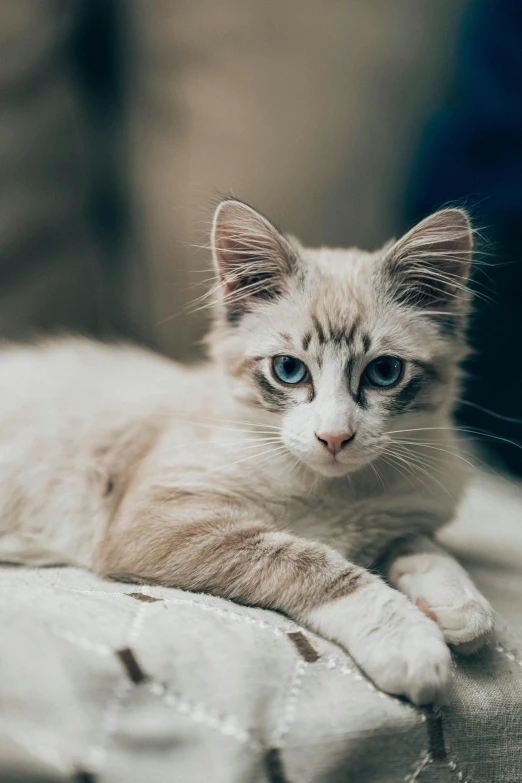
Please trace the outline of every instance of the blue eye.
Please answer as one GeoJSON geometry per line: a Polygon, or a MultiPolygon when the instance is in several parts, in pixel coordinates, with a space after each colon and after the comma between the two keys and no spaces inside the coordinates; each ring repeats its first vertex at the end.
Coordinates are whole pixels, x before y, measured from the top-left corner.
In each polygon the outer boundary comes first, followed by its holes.
{"type": "Polygon", "coordinates": [[[390,387],[396,384],[402,376],[403,364],[401,360],[395,357],[389,356],[381,356],[372,361],[367,367],[365,373],[365,377],[371,385],[379,387],[390,387]]]}
{"type": "Polygon", "coordinates": [[[306,365],[296,358],[289,356],[275,356],[272,361],[272,368],[275,376],[284,383],[289,384],[297,384],[303,381],[306,377],[308,373],[306,365]]]}

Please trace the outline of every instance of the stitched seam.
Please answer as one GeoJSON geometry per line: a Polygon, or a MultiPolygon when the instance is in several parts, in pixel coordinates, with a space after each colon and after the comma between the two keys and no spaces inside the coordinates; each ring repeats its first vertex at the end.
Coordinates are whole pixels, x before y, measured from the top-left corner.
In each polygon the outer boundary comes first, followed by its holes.
{"type": "MultiPolygon", "coordinates": [[[[275,626],[247,615],[242,615],[233,611],[219,607],[215,607],[192,599],[162,599],[165,603],[169,603],[194,606],[203,610],[221,617],[226,616],[233,620],[256,626],[264,630],[268,630],[278,637],[288,632],[288,628],[295,628],[304,631],[310,629],[305,629],[293,623],[287,626],[275,626]]],[[[55,585],[56,588],[69,592],[119,597],[130,595],[126,592],[78,589],[63,587],[59,585],[55,585]]],[[[522,667],[522,659],[517,658],[515,654],[507,650],[501,645],[496,645],[495,650],[506,658],[511,662],[516,663],[522,667]]],[[[148,594],[142,589],[143,594],[148,594]]]]}
{"type": "Polygon", "coordinates": [[[522,667],[522,660],[517,658],[515,654],[507,650],[501,645],[496,645],[495,650],[502,655],[511,662],[516,663],[522,667]]]}
{"type": "MultiPolygon", "coordinates": [[[[279,637],[296,628],[301,629],[293,623],[289,622],[287,626],[275,626],[262,620],[246,615],[241,614],[232,610],[214,606],[193,599],[177,598],[161,598],[160,600],[166,604],[183,605],[192,606],[220,617],[227,617],[235,621],[254,626],[270,632],[279,637]]],[[[82,590],[70,588],[59,588],[65,591],[90,595],[117,596],[115,597],[129,596],[128,592],[108,592],[97,590],[82,590]]],[[[141,592],[145,595],[150,595],[143,590],[141,592]]]]}
{"type": "MultiPolygon", "coordinates": [[[[104,706],[100,722],[100,737],[89,745],[86,755],[86,767],[92,771],[99,772],[107,760],[110,741],[116,730],[125,698],[135,686],[126,676],[122,675],[123,679],[119,681],[112,691],[104,706]]],[[[127,632],[125,645],[130,647],[134,644],[141,630],[145,613],[150,606],[143,602],[138,608],[127,632]]]]}
{"type": "Polygon", "coordinates": [[[107,657],[112,655],[114,651],[110,646],[91,642],[90,640],[79,636],[67,630],[58,630],[51,627],[46,628],[56,637],[64,640],[80,648],[97,654],[101,656],[107,657]]]}
{"type": "Polygon", "coordinates": [[[347,665],[345,661],[334,656],[329,656],[324,659],[319,659],[318,664],[324,663],[327,668],[331,670],[337,670],[341,675],[353,677],[356,680],[363,683],[369,690],[377,695],[380,699],[390,700],[404,709],[417,715],[422,722],[426,721],[425,715],[417,708],[414,705],[401,701],[395,697],[378,689],[371,681],[366,678],[355,664],[353,668],[347,665]]]}
{"type": "Polygon", "coordinates": [[[111,591],[95,590],[75,588],[65,587],[61,585],[55,584],[50,585],[53,589],[57,589],[61,590],[65,592],[69,592],[77,594],[91,595],[114,596],[121,597],[129,594],[127,592],[119,591],[111,591]]]}
{"type": "MultiPolygon", "coordinates": [[[[125,696],[134,686],[126,680],[115,687],[103,710],[101,725],[106,732],[103,739],[91,744],[87,752],[87,758],[98,758],[98,768],[107,758],[109,741],[116,728],[125,696]]],[[[293,623],[283,626],[275,626],[252,617],[190,599],[162,599],[167,603],[195,606],[209,612],[269,631],[278,637],[282,637],[292,628],[309,631],[293,623]]],[[[300,689],[307,664],[300,659],[295,666],[293,682],[279,731],[279,737],[283,738],[288,731],[294,718],[300,689]],[[302,669],[299,680],[297,676],[298,669],[302,669]]],[[[350,669],[342,659],[331,656],[324,661],[329,669],[337,669],[341,675],[352,675],[357,681],[363,681],[368,688],[383,698],[388,698],[418,715],[421,722],[425,722],[425,716],[412,706],[397,700],[393,697],[380,691],[356,669],[350,669]]],[[[218,730],[228,736],[233,736],[257,749],[261,746],[248,732],[236,724],[233,716],[223,716],[218,719],[218,730]]],[[[114,649],[97,644],[66,631],[60,632],[44,623],[52,633],[93,652],[103,655],[114,654],[114,649]]],[[[212,727],[216,727],[216,713],[206,708],[201,712],[201,705],[191,705],[188,718],[212,727]]],[[[147,603],[139,606],[128,633],[127,645],[133,643],[139,634],[145,612],[151,605],[147,603]]],[[[69,592],[119,597],[128,595],[128,592],[91,590],[83,590],[53,585],[53,587],[69,592]]],[[[186,714],[186,706],[190,702],[176,694],[171,694],[165,700],[182,714],[186,714]]],[[[458,768],[456,762],[450,757],[446,764],[457,777],[460,783],[471,783],[458,768]]],[[[511,662],[522,666],[522,661],[501,645],[496,645],[495,650],[511,662]]],[[[431,760],[424,756],[417,764],[422,766],[411,773],[419,775],[431,760]]],[[[43,760],[52,761],[48,754],[38,753],[43,749],[33,747],[32,752],[43,760]]],[[[13,740],[20,741],[13,733],[13,740]]],[[[410,776],[404,780],[416,780],[410,776]]]]}
{"type": "Polygon", "coordinates": [[[283,711],[281,719],[273,734],[271,744],[281,747],[285,746],[285,738],[289,731],[291,726],[295,719],[297,703],[303,683],[305,673],[308,666],[307,662],[300,658],[295,663],[293,675],[283,711]]]}
{"type": "MultiPolygon", "coordinates": [[[[190,605],[220,617],[227,617],[232,620],[253,626],[270,632],[275,636],[279,638],[285,635],[292,630],[297,630],[307,634],[310,630],[294,623],[290,623],[286,626],[274,626],[262,620],[238,613],[231,610],[213,606],[191,599],[179,599],[164,599],[165,604],[190,605]]],[[[378,689],[367,679],[354,662],[354,668],[350,668],[343,660],[330,655],[324,661],[328,669],[337,669],[342,675],[351,675],[358,681],[364,682],[367,688],[383,699],[388,699],[409,711],[420,715],[424,723],[426,717],[413,706],[401,701],[393,696],[378,689]]],[[[323,662],[322,656],[317,663],[323,662]]]]}
{"type": "Polygon", "coordinates": [[[159,697],[169,706],[175,709],[178,713],[194,723],[201,724],[213,729],[225,736],[231,737],[257,751],[262,748],[261,743],[253,737],[249,731],[241,726],[236,716],[229,714],[222,714],[201,702],[192,702],[184,696],[167,690],[163,684],[153,683],[150,687],[150,692],[159,697]]]}
{"type": "MultiPolygon", "coordinates": [[[[271,633],[279,639],[292,631],[300,631],[306,634],[310,630],[290,621],[285,625],[276,626],[263,620],[239,613],[232,610],[208,604],[194,599],[184,598],[164,598],[163,603],[167,605],[182,605],[194,607],[219,617],[252,626],[271,633]]],[[[414,706],[400,700],[376,688],[365,676],[352,659],[355,668],[349,667],[343,659],[333,656],[329,656],[324,659],[321,657],[318,663],[325,662],[328,669],[336,670],[342,675],[351,675],[358,681],[364,682],[367,688],[382,699],[390,700],[406,710],[421,716],[421,720],[425,722],[425,716],[417,710],[414,706]]],[[[69,588],[60,588],[67,591],[114,596],[127,596],[128,592],[107,592],[95,590],[80,590],[69,588]]],[[[139,591],[146,595],[151,593],[143,589],[139,591]]]]}
{"type": "Polygon", "coordinates": [[[463,771],[459,770],[455,761],[451,759],[448,762],[448,766],[453,773],[456,774],[459,783],[470,783],[469,778],[464,778],[463,771]]]}
{"type": "Polygon", "coordinates": [[[404,783],[415,783],[418,779],[421,773],[432,760],[429,752],[423,752],[419,760],[415,764],[414,768],[411,773],[407,775],[404,779],[404,783]]]}
{"type": "MultiPolygon", "coordinates": [[[[438,762],[443,763],[448,766],[451,771],[457,776],[459,783],[471,783],[468,778],[464,778],[463,772],[459,769],[457,764],[452,755],[448,752],[448,748],[446,743],[446,758],[445,762],[438,762]]],[[[443,710],[439,708],[440,710],[440,714],[443,715],[443,710]]]]}
{"type": "Polygon", "coordinates": [[[256,627],[262,630],[267,630],[277,637],[281,637],[291,630],[295,629],[304,630],[292,623],[287,626],[275,626],[265,621],[235,612],[231,610],[209,605],[202,602],[189,599],[164,599],[164,602],[168,604],[187,605],[196,607],[203,611],[213,614],[220,617],[227,617],[231,620],[256,627]]]}
{"type": "MultiPolygon", "coordinates": [[[[304,628],[293,623],[283,626],[274,626],[264,621],[223,608],[211,606],[202,602],[189,599],[163,599],[164,604],[186,605],[193,606],[222,618],[227,618],[271,633],[278,638],[284,637],[289,631],[298,630],[304,633],[310,633],[309,629],[304,628]]],[[[364,675],[354,662],[353,669],[340,658],[331,655],[327,657],[320,656],[316,664],[324,664],[330,670],[335,670],[343,676],[350,675],[356,680],[364,683],[366,687],[380,698],[390,700],[404,709],[421,715],[421,719],[425,721],[425,716],[417,711],[415,707],[392,696],[376,688],[364,675]]],[[[78,636],[68,631],[59,631],[49,628],[53,634],[80,647],[104,656],[111,656],[114,652],[113,647],[93,643],[89,640],[78,636]]],[[[128,593],[103,593],[95,591],[100,594],[126,596],[128,593]]],[[[152,608],[155,604],[147,604],[148,608],[152,608]]]]}

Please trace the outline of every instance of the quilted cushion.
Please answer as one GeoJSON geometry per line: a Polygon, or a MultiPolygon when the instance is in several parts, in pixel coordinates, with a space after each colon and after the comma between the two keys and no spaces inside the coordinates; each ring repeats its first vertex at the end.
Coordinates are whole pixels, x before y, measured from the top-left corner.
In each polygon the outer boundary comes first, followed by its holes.
{"type": "Polygon", "coordinates": [[[75,568],[30,569],[10,566],[0,567],[0,611],[2,634],[0,654],[0,779],[23,781],[104,781],[111,783],[182,781],[187,783],[300,782],[414,783],[519,783],[522,779],[522,670],[520,614],[522,586],[520,525],[522,489],[484,474],[472,487],[459,519],[446,538],[455,551],[465,551],[464,561],[499,612],[497,642],[472,658],[456,662],[453,703],[441,713],[419,709],[377,691],[345,652],[276,613],[239,606],[221,599],[169,589],[107,582],[75,568]]]}

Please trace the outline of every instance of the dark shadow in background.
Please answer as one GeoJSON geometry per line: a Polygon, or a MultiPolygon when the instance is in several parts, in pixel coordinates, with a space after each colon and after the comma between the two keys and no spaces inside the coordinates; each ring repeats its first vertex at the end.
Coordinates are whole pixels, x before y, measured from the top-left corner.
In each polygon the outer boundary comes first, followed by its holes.
{"type": "Polygon", "coordinates": [[[490,456],[512,471],[522,475],[522,70],[522,4],[517,0],[484,0],[471,4],[461,32],[453,99],[434,118],[425,133],[413,173],[407,208],[409,221],[413,222],[441,206],[458,203],[469,209],[480,232],[478,239],[478,265],[473,282],[477,297],[470,327],[470,339],[474,352],[467,363],[464,400],[457,413],[461,426],[477,428],[496,436],[482,439],[490,456]],[[516,441],[517,447],[502,440],[516,441]],[[479,408],[490,409],[497,417],[479,408]]]}
{"type": "Polygon", "coordinates": [[[94,132],[94,142],[91,149],[91,189],[90,218],[93,230],[114,253],[107,253],[107,263],[112,264],[122,263],[119,249],[128,226],[128,205],[125,195],[123,172],[118,164],[120,159],[115,150],[114,131],[120,124],[125,108],[125,81],[123,68],[125,19],[123,5],[116,0],[83,0],[79,7],[77,22],[70,38],[69,55],[72,69],[82,101],[84,111],[94,132]]]}

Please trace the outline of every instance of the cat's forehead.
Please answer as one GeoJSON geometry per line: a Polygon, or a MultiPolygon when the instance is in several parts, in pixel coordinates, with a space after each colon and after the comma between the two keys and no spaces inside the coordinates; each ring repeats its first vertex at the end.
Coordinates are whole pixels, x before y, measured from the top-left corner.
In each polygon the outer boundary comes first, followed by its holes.
{"type": "Polygon", "coordinates": [[[322,248],[318,249],[302,249],[300,256],[303,275],[296,278],[286,295],[272,305],[262,320],[265,338],[289,352],[293,350],[318,359],[330,355],[365,355],[376,350],[382,351],[415,348],[409,345],[411,339],[408,314],[404,313],[379,290],[379,277],[374,273],[380,256],[355,249],[345,250],[322,248]]]}
{"type": "Polygon", "coordinates": [[[302,259],[304,263],[305,274],[301,290],[302,295],[294,322],[296,331],[300,333],[304,349],[329,345],[367,349],[371,340],[370,331],[374,324],[376,307],[376,292],[371,284],[373,255],[356,250],[322,248],[304,251],[302,259]]]}

